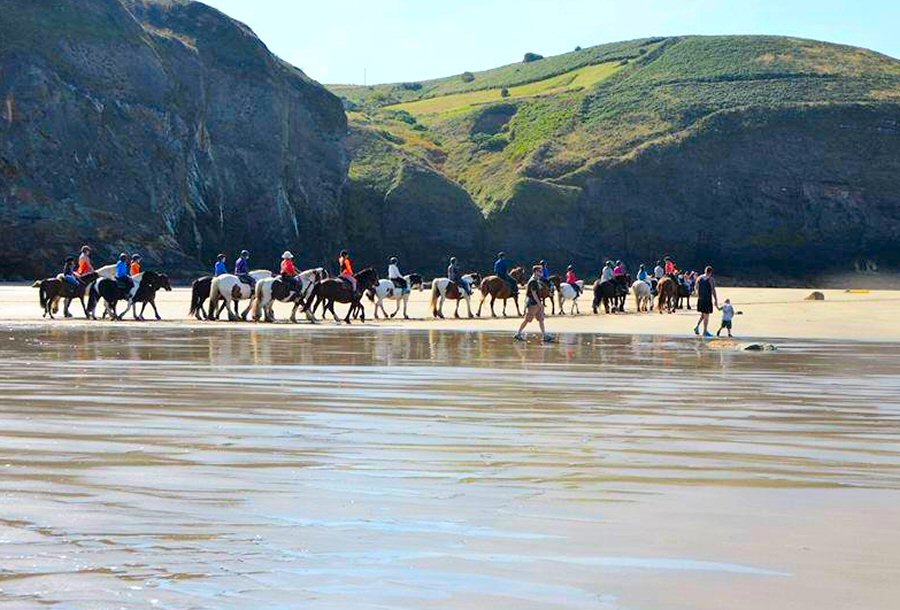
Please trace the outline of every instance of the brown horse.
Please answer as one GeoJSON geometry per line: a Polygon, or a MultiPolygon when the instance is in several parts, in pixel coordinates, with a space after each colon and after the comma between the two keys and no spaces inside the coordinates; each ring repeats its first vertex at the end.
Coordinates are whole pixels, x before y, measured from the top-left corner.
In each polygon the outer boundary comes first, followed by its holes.
{"type": "Polygon", "coordinates": [[[39,302],[44,312],[43,317],[54,319],[53,313],[57,310],[56,303],[58,299],[64,299],[64,317],[69,318],[73,317],[69,310],[71,301],[77,298],[81,303],[86,317],[90,317],[89,311],[84,299],[88,286],[100,277],[95,271],[80,277],[81,284],[77,287],[58,276],[54,278],[50,278],[34,283],[39,289],[39,302]]]}
{"type": "Polygon", "coordinates": [[[662,315],[664,307],[670,314],[674,313],[678,292],[677,281],[671,277],[667,276],[659,280],[657,285],[658,299],[657,309],[662,315]]]}
{"type": "Polygon", "coordinates": [[[304,310],[314,313],[320,304],[323,303],[323,317],[330,311],[336,322],[340,321],[334,309],[334,303],[349,303],[350,307],[344,319],[345,324],[350,324],[351,317],[359,311],[361,321],[365,323],[365,312],[361,299],[365,291],[375,287],[378,282],[377,273],[371,268],[367,268],[354,275],[357,283],[357,290],[353,291],[346,280],[338,278],[329,278],[315,284],[305,303],[304,310]]]}
{"type": "MultiPolygon", "coordinates": [[[[517,312],[517,316],[522,316],[518,301],[518,293],[514,293],[509,283],[505,280],[495,275],[484,277],[479,287],[482,295],[478,310],[476,315],[480,318],[483,304],[489,295],[491,298],[490,305],[492,317],[497,317],[494,308],[494,302],[498,299],[503,300],[503,317],[507,316],[506,309],[508,300],[513,299],[517,312]]],[[[524,284],[525,280],[525,273],[522,267],[517,267],[509,272],[510,277],[520,286],[524,284]]]]}

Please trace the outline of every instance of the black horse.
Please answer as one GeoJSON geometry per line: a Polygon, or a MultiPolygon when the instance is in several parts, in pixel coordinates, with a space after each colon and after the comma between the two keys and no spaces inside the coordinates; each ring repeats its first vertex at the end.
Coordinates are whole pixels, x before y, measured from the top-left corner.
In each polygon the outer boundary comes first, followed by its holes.
{"type": "Polygon", "coordinates": [[[57,310],[56,303],[58,299],[64,299],[64,317],[69,318],[73,317],[69,310],[71,301],[77,298],[81,302],[86,318],[90,317],[88,308],[85,303],[84,298],[88,286],[100,277],[95,271],[80,277],[80,284],[76,286],[59,277],[45,279],[37,283],[39,290],[39,304],[44,311],[43,318],[49,317],[55,319],[53,313],[57,310]]]}
{"type": "Polygon", "coordinates": [[[106,310],[103,317],[110,313],[113,320],[122,320],[129,310],[134,308],[133,315],[135,320],[143,319],[143,307],[140,318],[135,307],[135,303],[142,303],[145,309],[147,303],[151,304],[156,314],[157,319],[161,319],[155,305],[155,293],[162,288],[170,292],[171,288],[167,275],[152,271],[143,272],[134,296],[130,298],[131,289],[125,287],[116,280],[108,279],[100,279],[94,286],[90,294],[88,308],[92,317],[96,319],[95,311],[98,301],[102,298],[106,305],[106,310]],[[116,311],[119,300],[129,300],[128,308],[119,316],[116,311]]]}
{"type": "MultiPolygon", "coordinates": [[[[204,276],[197,279],[192,282],[192,290],[189,315],[194,315],[197,320],[205,320],[207,317],[204,306],[205,301],[209,298],[211,284],[213,276],[204,276]]],[[[223,301],[221,308],[224,308],[225,304],[223,301]]],[[[219,313],[222,313],[220,308],[219,313]]]]}
{"type": "Polygon", "coordinates": [[[606,313],[624,312],[624,306],[630,284],[628,275],[624,275],[613,279],[602,282],[595,283],[594,288],[594,294],[592,307],[594,314],[598,313],[601,301],[606,313]]]}
{"type": "Polygon", "coordinates": [[[323,306],[323,316],[330,311],[336,321],[340,321],[334,309],[334,303],[349,303],[350,307],[344,321],[348,324],[355,313],[359,311],[361,320],[365,323],[365,312],[361,300],[365,291],[377,285],[378,277],[374,269],[368,268],[355,274],[357,285],[356,291],[352,290],[348,281],[340,278],[330,278],[316,284],[310,294],[304,306],[305,310],[315,312],[321,302],[323,306]]]}
{"type": "Polygon", "coordinates": [[[684,305],[683,301],[686,301],[687,310],[691,310],[691,297],[693,294],[693,287],[688,285],[685,281],[676,281],[676,300],[675,309],[683,309],[684,305]]]}

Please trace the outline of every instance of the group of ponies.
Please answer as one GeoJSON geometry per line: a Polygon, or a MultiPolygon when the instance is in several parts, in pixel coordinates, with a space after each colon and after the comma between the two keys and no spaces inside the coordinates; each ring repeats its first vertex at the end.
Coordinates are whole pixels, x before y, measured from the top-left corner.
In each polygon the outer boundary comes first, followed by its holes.
{"type": "Polygon", "coordinates": [[[59,312],[60,302],[63,302],[63,314],[65,318],[71,318],[70,305],[76,299],[80,302],[86,318],[96,320],[97,305],[102,301],[104,305],[104,311],[101,317],[121,321],[128,312],[132,311],[134,320],[143,321],[146,308],[148,304],[152,307],[157,320],[161,319],[155,302],[156,294],[159,290],[172,291],[168,275],[149,270],[132,277],[133,286],[127,288],[121,285],[115,278],[116,265],[108,265],[79,278],[81,282],[77,286],[65,280],[61,273],[54,277],[36,281],[32,286],[39,289],[39,302],[42,309],[44,318],[54,319],[54,314],[59,312]],[[120,315],[117,311],[119,301],[127,301],[127,307],[120,315]],[[141,304],[140,313],[136,306],[141,304]]]}

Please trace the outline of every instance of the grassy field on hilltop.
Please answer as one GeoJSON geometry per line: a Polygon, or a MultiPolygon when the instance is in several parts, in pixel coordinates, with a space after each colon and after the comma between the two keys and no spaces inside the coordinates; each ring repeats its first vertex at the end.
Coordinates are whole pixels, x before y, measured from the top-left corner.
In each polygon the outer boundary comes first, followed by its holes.
{"type": "Polygon", "coordinates": [[[494,88],[427,98],[421,100],[386,106],[398,110],[403,110],[415,115],[439,114],[467,110],[480,105],[542,95],[551,95],[580,90],[595,85],[616,73],[621,67],[620,62],[609,62],[580,68],[552,77],[518,86],[506,88],[507,96],[503,95],[504,88],[494,88]]]}
{"type": "Polygon", "coordinates": [[[418,82],[396,83],[370,86],[348,85],[329,85],[330,89],[337,95],[357,104],[381,106],[481,90],[507,88],[544,80],[589,66],[635,59],[655,49],[663,39],[644,39],[600,45],[530,62],[520,62],[485,71],[470,73],[471,80],[460,75],[418,82]]]}

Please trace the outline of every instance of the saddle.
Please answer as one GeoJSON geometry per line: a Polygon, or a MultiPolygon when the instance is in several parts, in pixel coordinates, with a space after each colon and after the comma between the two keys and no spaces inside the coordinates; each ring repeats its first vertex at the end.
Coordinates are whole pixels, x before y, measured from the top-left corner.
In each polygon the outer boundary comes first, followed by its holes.
{"type": "Polygon", "coordinates": [[[399,294],[404,294],[408,291],[408,287],[405,281],[401,278],[395,278],[391,280],[393,284],[395,291],[399,291],[399,294]]]}
{"type": "Polygon", "coordinates": [[[255,281],[251,276],[247,275],[239,275],[238,278],[241,283],[248,285],[252,287],[255,285],[255,281]]]}

